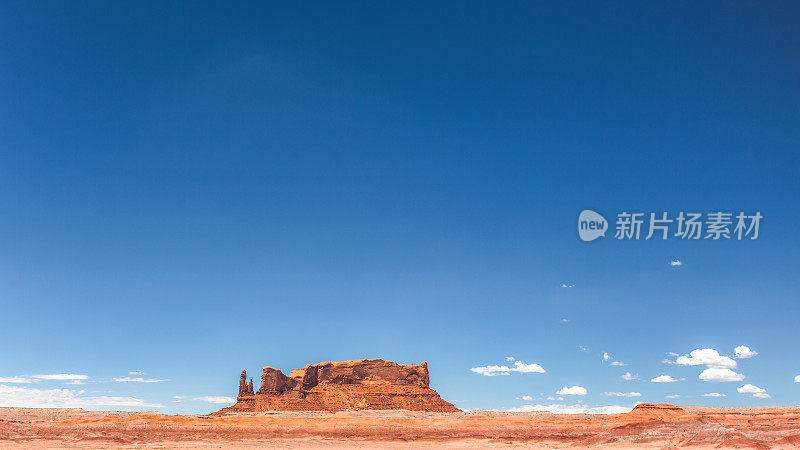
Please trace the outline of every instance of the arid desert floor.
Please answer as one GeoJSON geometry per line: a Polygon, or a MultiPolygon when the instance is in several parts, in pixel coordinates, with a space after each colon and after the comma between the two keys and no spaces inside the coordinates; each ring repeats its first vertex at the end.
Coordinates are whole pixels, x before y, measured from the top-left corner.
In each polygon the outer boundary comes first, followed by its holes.
{"type": "Polygon", "coordinates": [[[800,407],[717,408],[643,404],[627,414],[601,415],[556,415],[548,413],[513,413],[480,411],[444,413],[397,411],[290,412],[246,413],[218,416],[184,416],[155,413],[91,412],[75,409],[0,408],[0,446],[15,446],[61,448],[96,447],[160,447],[179,448],[206,447],[235,448],[265,446],[283,448],[359,447],[364,448],[432,447],[441,446],[464,448],[501,447],[564,448],[800,448],[800,407]]]}

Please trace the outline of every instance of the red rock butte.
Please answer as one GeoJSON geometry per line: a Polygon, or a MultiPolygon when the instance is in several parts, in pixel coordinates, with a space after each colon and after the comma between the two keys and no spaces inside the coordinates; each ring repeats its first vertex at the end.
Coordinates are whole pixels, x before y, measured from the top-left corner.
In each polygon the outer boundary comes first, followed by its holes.
{"type": "Polygon", "coordinates": [[[229,413],[272,411],[331,411],[354,410],[392,410],[401,409],[415,411],[444,412],[456,412],[460,410],[440,397],[438,393],[429,387],[429,374],[426,362],[416,365],[406,365],[380,359],[363,359],[338,362],[324,362],[308,365],[302,369],[293,369],[287,377],[278,369],[269,366],[263,367],[260,388],[254,393],[252,378],[248,383],[246,371],[242,371],[239,384],[239,391],[236,404],[218,411],[217,415],[229,413]]]}

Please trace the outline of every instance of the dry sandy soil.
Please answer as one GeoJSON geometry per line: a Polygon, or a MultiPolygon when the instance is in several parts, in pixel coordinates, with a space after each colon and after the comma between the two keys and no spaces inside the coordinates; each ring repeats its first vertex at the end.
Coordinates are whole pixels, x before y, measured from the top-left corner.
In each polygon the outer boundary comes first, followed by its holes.
{"type": "Polygon", "coordinates": [[[172,416],[155,413],[89,412],[78,409],[48,409],[0,408],[0,446],[68,448],[87,447],[204,447],[235,448],[264,446],[284,448],[366,448],[429,447],[442,446],[464,448],[523,446],[539,448],[675,448],[800,448],[800,408],[790,407],[726,408],[676,407],[667,404],[637,407],[632,413],[609,415],[555,415],[547,413],[511,413],[476,411],[471,412],[439,413],[399,411],[243,413],[219,416],[172,416]]]}

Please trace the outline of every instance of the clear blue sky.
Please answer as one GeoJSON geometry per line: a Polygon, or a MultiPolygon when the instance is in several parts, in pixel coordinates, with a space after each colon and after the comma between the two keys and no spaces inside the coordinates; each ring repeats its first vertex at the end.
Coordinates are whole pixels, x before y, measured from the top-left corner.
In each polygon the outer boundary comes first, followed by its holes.
{"type": "Polygon", "coordinates": [[[72,395],[88,407],[111,401],[135,409],[136,400],[105,400],[99,397],[132,397],[166,412],[207,412],[225,406],[192,399],[236,394],[239,372],[245,367],[256,380],[266,363],[286,370],[319,361],[377,357],[408,363],[428,360],[434,389],[463,409],[506,409],[532,405],[631,405],[636,401],[718,405],[799,404],[798,307],[800,195],[800,5],[793,2],[570,2],[538,3],[350,2],[333,7],[329,2],[4,2],[0,6],[0,337],[0,403],[72,395]],[[579,241],[576,217],[586,207],[612,218],[618,211],[760,211],[764,218],[757,241],[579,241]],[[744,382],[706,382],[697,378],[705,367],[661,363],[669,354],[709,348],[729,357],[742,344],[759,354],[736,362],[744,382]],[[504,364],[508,355],[547,371],[484,377],[469,368],[504,364]],[[80,387],[33,375],[83,374],[80,387]],[[589,394],[556,400],[558,388],[583,386],[589,394]],[[766,390],[771,400],[736,392],[746,382],[766,390]],[[637,398],[603,396],[602,392],[641,392],[637,398]],[[112,381],[122,377],[168,380],[150,383],[112,381]],[[659,374],[685,381],[650,383],[659,374]],[[641,380],[621,380],[627,371],[641,380]]]}

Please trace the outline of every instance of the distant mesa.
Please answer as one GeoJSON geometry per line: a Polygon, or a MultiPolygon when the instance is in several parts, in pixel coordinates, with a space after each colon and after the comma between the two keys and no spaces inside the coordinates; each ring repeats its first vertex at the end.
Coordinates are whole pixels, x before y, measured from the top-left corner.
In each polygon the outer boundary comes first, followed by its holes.
{"type": "Polygon", "coordinates": [[[239,382],[239,390],[236,404],[221,410],[214,414],[269,411],[331,411],[354,410],[391,410],[402,409],[416,411],[445,412],[456,412],[460,410],[440,397],[437,392],[429,387],[429,374],[426,362],[416,365],[406,365],[380,359],[363,359],[338,362],[324,362],[308,365],[302,369],[293,369],[287,377],[279,369],[269,366],[263,368],[260,387],[255,393],[252,378],[248,383],[246,371],[242,371],[239,382]]]}

